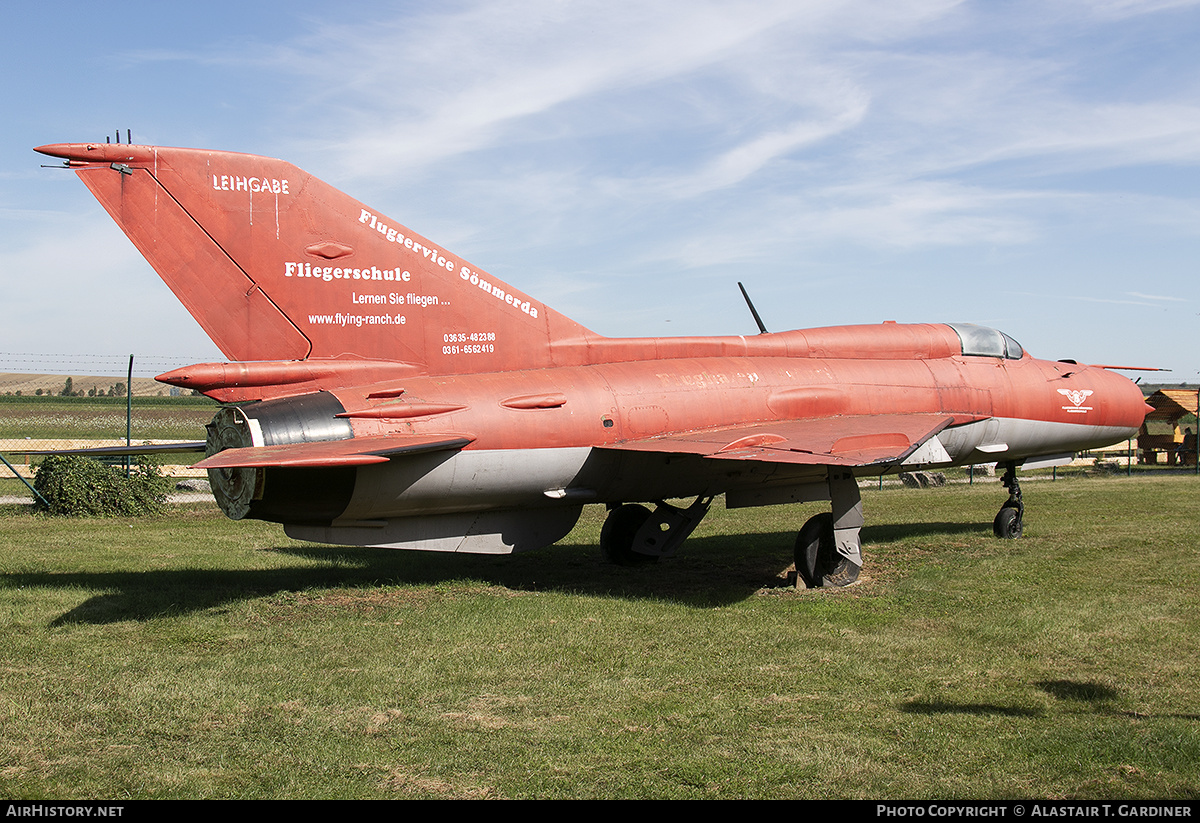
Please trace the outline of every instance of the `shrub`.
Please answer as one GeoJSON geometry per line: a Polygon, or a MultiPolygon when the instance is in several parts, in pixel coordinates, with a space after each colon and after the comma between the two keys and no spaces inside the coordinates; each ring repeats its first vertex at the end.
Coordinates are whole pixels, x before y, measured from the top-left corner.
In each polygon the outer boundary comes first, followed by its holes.
{"type": "Polygon", "coordinates": [[[74,455],[51,455],[44,459],[35,476],[34,486],[49,505],[35,499],[35,509],[54,515],[95,516],[132,516],[158,513],[162,510],[170,485],[169,479],[162,476],[157,466],[140,457],[127,478],[123,469],[108,467],[90,458],[74,455]]]}

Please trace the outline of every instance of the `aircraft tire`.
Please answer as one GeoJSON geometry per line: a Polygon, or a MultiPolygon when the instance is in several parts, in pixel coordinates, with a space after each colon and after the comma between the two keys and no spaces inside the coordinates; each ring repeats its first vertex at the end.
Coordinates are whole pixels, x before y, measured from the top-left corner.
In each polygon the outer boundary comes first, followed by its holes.
{"type": "Polygon", "coordinates": [[[809,588],[821,587],[824,574],[836,564],[837,560],[833,531],[833,519],[831,513],[826,512],[814,516],[807,521],[798,533],[795,546],[795,561],[797,573],[809,588]]]}
{"type": "Polygon", "coordinates": [[[641,527],[651,516],[650,510],[640,504],[625,504],[611,511],[603,524],[600,537],[600,546],[603,554],[608,561],[620,566],[632,566],[655,562],[659,558],[635,552],[632,547],[633,541],[641,527]]]}
{"type": "Polygon", "coordinates": [[[1023,525],[1020,512],[1014,507],[1005,506],[999,512],[994,520],[993,527],[995,536],[1002,539],[1016,539],[1021,537],[1023,532],[1023,525]]]}

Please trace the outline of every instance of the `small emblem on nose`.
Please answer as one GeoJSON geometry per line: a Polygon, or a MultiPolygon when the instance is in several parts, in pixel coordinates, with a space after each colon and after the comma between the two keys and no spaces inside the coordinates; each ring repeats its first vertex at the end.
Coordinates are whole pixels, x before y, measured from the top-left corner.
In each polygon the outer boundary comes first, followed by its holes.
{"type": "Polygon", "coordinates": [[[1071,402],[1073,406],[1064,406],[1061,408],[1070,413],[1081,413],[1091,410],[1092,406],[1087,406],[1081,405],[1093,394],[1093,390],[1084,390],[1058,389],[1057,391],[1071,402]]]}

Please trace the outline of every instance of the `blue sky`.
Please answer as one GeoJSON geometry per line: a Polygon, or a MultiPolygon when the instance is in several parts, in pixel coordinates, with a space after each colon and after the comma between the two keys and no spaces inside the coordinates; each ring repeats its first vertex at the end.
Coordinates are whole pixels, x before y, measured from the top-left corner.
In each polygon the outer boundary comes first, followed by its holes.
{"type": "Polygon", "coordinates": [[[243,151],[288,159],[598,332],[613,336],[753,333],[756,329],[735,284],[744,281],[770,330],[854,323],[964,321],[1000,327],[1038,357],[1172,368],[1161,380],[1200,382],[1200,1],[1180,0],[702,2],[326,2],[84,3],[7,3],[3,10],[5,127],[0,133],[0,271],[6,310],[0,337],[0,371],[45,367],[85,356],[121,364],[133,352],[145,373],[222,357],[72,173],[39,167],[36,144],[98,140],[129,128],[135,142],[243,151]]]}

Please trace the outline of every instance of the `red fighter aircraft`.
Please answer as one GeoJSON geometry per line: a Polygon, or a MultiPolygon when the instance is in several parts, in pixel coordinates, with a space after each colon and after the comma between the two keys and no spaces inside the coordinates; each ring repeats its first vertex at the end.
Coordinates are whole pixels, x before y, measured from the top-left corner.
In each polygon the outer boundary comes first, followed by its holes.
{"type": "Polygon", "coordinates": [[[230,361],[178,368],[157,379],[225,402],[207,429],[206,467],[218,503],[227,516],[281,522],[290,537],[324,543],[502,554],[543,547],[565,537],[589,502],[609,506],[600,545],[610,559],[626,564],[673,554],[721,493],[728,508],[829,500],[832,511],[812,517],[800,530],[795,547],[797,572],[809,586],[847,586],[860,574],[862,509],[856,478],[923,468],[1002,462],[1009,497],[994,521],[997,536],[1020,537],[1023,507],[1015,469],[1069,460],[1071,453],[1131,437],[1147,411],[1137,386],[1100,366],[1032,359],[1011,336],[971,324],[846,326],[729,337],[614,339],[599,336],[444,248],[288,163],[248,154],[124,144],[77,144],[38,147],[74,170],[230,361]],[[695,497],[686,507],[664,501],[695,497]]]}

